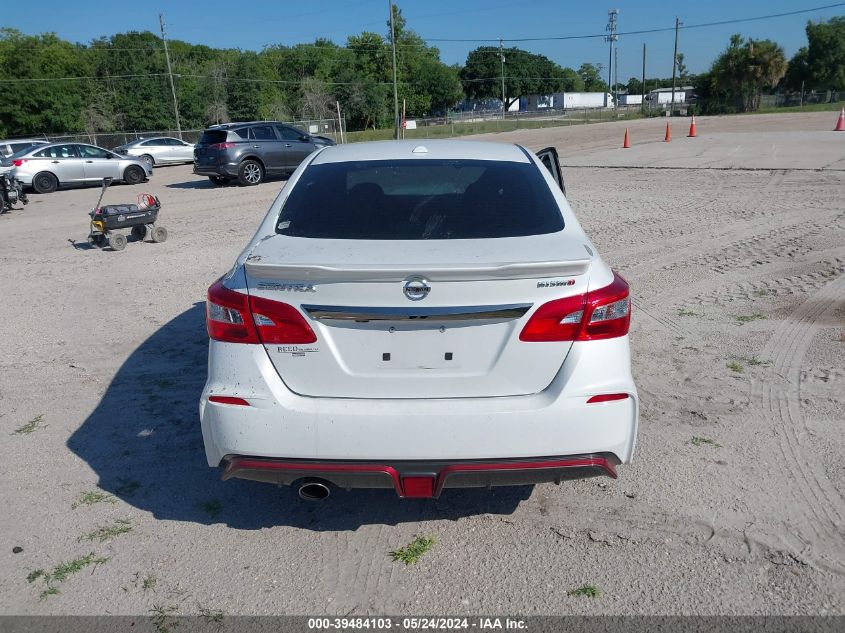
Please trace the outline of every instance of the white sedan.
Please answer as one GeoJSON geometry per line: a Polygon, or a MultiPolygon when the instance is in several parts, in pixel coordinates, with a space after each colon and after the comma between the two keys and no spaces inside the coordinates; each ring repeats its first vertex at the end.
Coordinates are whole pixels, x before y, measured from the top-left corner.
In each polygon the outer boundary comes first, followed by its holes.
{"type": "Polygon", "coordinates": [[[565,197],[557,154],[552,147],[535,155],[519,145],[429,140],[351,144],[319,149],[301,164],[277,197],[256,234],[229,271],[208,289],[207,326],[210,338],[208,376],[199,406],[208,465],[223,468],[222,475],[296,486],[304,499],[326,498],[332,487],[391,488],[401,497],[438,497],[445,488],[538,483],[596,475],[616,477],[616,466],[633,458],[638,421],[638,396],[631,374],[628,334],[631,308],[628,284],[603,261],[577,221],[565,197]]]}

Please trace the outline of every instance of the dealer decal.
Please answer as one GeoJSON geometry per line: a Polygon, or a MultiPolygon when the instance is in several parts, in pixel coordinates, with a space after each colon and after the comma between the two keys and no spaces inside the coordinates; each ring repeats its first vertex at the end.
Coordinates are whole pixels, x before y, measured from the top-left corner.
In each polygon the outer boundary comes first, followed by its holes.
{"type": "Polygon", "coordinates": [[[292,346],[278,346],[277,349],[278,353],[289,354],[294,357],[305,357],[306,354],[319,352],[319,347],[306,347],[295,345],[292,346]]]}

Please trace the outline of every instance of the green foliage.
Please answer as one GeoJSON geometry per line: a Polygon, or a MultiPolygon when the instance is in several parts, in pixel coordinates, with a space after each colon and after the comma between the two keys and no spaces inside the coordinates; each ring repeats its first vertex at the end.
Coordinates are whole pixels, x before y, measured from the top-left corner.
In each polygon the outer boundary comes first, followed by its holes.
{"type": "MultiPolygon", "coordinates": [[[[534,94],[550,94],[555,92],[584,90],[584,83],[578,73],[568,68],[563,68],[546,57],[516,48],[501,49],[505,59],[504,67],[506,108],[523,96],[534,94]]],[[[464,82],[464,92],[471,99],[502,98],[502,66],[499,47],[483,46],[470,52],[465,65],[460,72],[460,77],[464,82]]]]}
{"type": "Polygon", "coordinates": [[[586,584],[575,589],[568,591],[567,594],[571,596],[581,596],[591,598],[596,598],[602,596],[602,591],[595,585],[586,584]]]}
{"type": "MultiPolygon", "coordinates": [[[[338,101],[351,129],[391,125],[393,118],[392,61],[389,35],[367,32],[349,37],[345,49],[324,38],[294,46],[272,45],[259,52],[212,48],[172,39],[169,46],[181,126],[184,130],[232,120],[322,118],[335,116],[338,101]]],[[[7,79],[44,80],[7,84],[0,105],[0,136],[14,136],[86,132],[94,143],[98,133],[119,130],[175,130],[176,122],[162,39],[150,32],[129,32],[96,39],[87,44],[72,44],[50,33],[31,37],[13,29],[0,29],[0,75],[7,79]]],[[[396,16],[398,102],[406,101],[409,118],[444,112],[464,97],[457,68],[441,63],[439,50],[429,46],[409,28],[397,7],[396,16]]]]}
{"type": "Polygon", "coordinates": [[[761,96],[764,89],[774,88],[786,74],[787,64],[782,47],[770,40],[755,40],[750,38],[744,42],[740,34],[734,34],[731,38],[728,48],[715,60],[709,72],[698,80],[699,97],[704,97],[710,112],[745,112],[759,109],[761,96]]]}
{"type": "Polygon", "coordinates": [[[408,546],[389,552],[394,561],[400,561],[407,565],[416,564],[422,556],[432,548],[436,542],[436,539],[432,537],[416,537],[408,546]]]}
{"type": "Polygon", "coordinates": [[[808,41],[808,47],[806,53],[806,72],[813,87],[837,90],[845,89],[845,17],[833,17],[829,21],[816,23],[808,22],[806,29],[808,41]]]}
{"type": "Polygon", "coordinates": [[[583,82],[583,90],[589,92],[608,92],[608,84],[600,77],[600,68],[590,63],[583,63],[577,72],[583,82]]]}

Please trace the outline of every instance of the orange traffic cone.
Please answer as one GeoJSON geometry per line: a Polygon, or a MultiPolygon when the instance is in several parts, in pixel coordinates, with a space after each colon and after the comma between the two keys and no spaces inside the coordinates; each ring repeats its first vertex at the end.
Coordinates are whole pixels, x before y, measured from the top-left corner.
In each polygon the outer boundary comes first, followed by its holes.
{"type": "Polygon", "coordinates": [[[692,118],[690,126],[689,131],[688,137],[695,137],[697,136],[696,131],[696,126],[695,115],[692,115],[692,118]]]}
{"type": "Polygon", "coordinates": [[[834,131],[845,131],[845,108],[842,108],[834,131]]]}
{"type": "Polygon", "coordinates": [[[664,142],[670,142],[671,140],[671,132],[669,123],[667,121],[664,142]]]}
{"type": "Polygon", "coordinates": [[[629,134],[629,130],[626,126],[625,132],[623,146],[623,148],[630,148],[629,134]]]}

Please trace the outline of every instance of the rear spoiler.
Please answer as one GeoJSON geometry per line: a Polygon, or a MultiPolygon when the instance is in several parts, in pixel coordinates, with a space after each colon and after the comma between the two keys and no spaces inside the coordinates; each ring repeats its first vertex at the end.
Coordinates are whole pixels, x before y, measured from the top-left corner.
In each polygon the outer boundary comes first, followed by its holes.
{"type": "Polygon", "coordinates": [[[250,277],[272,280],[290,281],[295,280],[329,282],[390,282],[403,281],[410,275],[420,275],[431,281],[475,281],[509,279],[528,279],[577,276],[587,273],[591,259],[560,261],[503,263],[478,265],[441,265],[420,267],[412,265],[373,265],[346,267],[312,264],[278,264],[262,263],[259,256],[253,256],[244,263],[250,277]]]}

